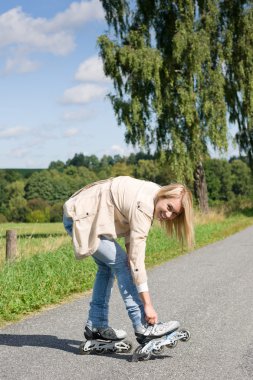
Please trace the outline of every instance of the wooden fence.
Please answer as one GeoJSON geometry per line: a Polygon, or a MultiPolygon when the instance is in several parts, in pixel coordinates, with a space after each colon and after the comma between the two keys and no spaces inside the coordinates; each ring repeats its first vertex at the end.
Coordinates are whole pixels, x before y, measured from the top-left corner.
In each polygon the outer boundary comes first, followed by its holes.
{"type": "Polygon", "coordinates": [[[6,233],[6,261],[9,262],[14,261],[17,255],[17,232],[14,230],[7,230],[6,233]]]}

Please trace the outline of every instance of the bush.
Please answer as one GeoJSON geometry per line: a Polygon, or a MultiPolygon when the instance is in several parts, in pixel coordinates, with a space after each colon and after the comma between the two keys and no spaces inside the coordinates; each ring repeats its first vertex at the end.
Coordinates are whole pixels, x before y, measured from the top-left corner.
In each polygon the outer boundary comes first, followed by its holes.
{"type": "Polygon", "coordinates": [[[4,223],[8,222],[8,221],[5,215],[1,213],[0,214],[0,223],[4,223]]]}
{"type": "Polygon", "coordinates": [[[50,222],[62,222],[63,214],[63,204],[60,202],[61,203],[57,203],[51,207],[50,212],[50,222]]]}
{"type": "Polygon", "coordinates": [[[40,210],[45,210],[48,206],[49,208],[49,203],[45,200],[40,198],[36,198],[27,201],[27,206],[31,211],[40,210]]]}
{"type": "Polygon", "coordinates": [[[38,210],[30,211],[27,216],[27,222],[32,223],[41,223],[50,222],[50,210],[51,209],[47,208],[43,211],[44,210],[38,210]]]}

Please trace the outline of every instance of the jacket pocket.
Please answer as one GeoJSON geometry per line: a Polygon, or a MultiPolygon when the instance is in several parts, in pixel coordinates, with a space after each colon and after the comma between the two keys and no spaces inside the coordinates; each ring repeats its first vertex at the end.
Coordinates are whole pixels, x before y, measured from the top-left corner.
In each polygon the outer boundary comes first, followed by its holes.
{"type": "Polygon", "coordinates": [[[95,215],[95,212],[86,211],[88,212],[84,212],[80,214],[76,214],[76,216],[72,219],[75,221],[79,221],[83,219],[89,218],[95,215]]]}
{"type": "Polygon", "coordinates": [[[87,214],[83,215],[79,215],[79,216],[74,218],[73,223],[73,232],[72,239],[76,256],[77,258],[83,256],[89,255],[90,247],[90,243],[92,239],[93,242],[92,231],[92,227],[94,219],[94,213],[92,214],[88,213],[88,216],[87,214]]]}
{"type": "Polygon", "coordinates": [[[137,209],[141,212],[148,216],[151,219],[153,219],[154,208],[153,204],[152,206],[150,206],[143,202],[139,201],[137,203],[137,209]]]}

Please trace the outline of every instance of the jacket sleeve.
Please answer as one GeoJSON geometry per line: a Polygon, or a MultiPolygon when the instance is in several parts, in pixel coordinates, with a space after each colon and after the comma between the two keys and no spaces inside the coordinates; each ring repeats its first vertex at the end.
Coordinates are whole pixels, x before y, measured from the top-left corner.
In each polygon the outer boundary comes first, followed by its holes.
{"type": "Polygon", "coordinates": [[[146,241],[151,225],[152,220],[150,216],[145,212],[145,210],[139,202],[133,210],[132,215],[130,222],[130,236],[129,243],[130,241],[129,254],[129,261],[133,278],[134,281],[139,291],[143,291],[148,290],[147,285],[147,276],[145,266],[145,259],[146,241]]]}

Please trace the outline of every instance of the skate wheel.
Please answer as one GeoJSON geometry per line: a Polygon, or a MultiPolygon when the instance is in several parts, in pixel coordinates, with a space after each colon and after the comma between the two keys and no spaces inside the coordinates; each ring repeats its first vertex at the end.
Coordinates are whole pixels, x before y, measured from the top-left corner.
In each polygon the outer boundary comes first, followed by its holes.
{"type": "Polygon", "coordinates": [[[86,350],[84,349],[86,342],[82,342],[79,347],[79,353],[82,355],[86,355],[90,354],[91,351],[90,350],[86,350]]]}
{"type": "Polygon", "coordinates": [[[133,356],[139,361],[146,361],[150,359],[151,353],[142,353],[141,351],[143,347],[142,346],[138,346],[134,352],[133,356]]]}
{"type": "Polygon", "coordinates": [[[189,331],[187,330],[182,330],[179,332],[185,334],[185,336],[179,340],[181,340],[181,341],[185,342],[189,340],[191,336],[189,331]]]}
{"type": "Polygon", "coordinates": [[[116,349],[107,349],[107,352],[111,354],[119,352],[118,349],[114,348],[116,349]]]}
{"type": "Polygon", "coordinates": [[[102,348],[101,349],[97,348],[99,349],[95,349],[94,352],[99,355],[103,354],[106,350],[102,348]]]}
{"type": "Polygon", "coordinates": [[[152,354],[156,356],[157,356],[161,355],[164,351],[164,346],[160,347],[159,349],[155,350],[156,349],[152,350],[152,354]]]}
{"type": "Polygon", "coordinates": [[[178,342],[179,341],[174,341],[173,343],[166,345],[166,347],[171,349],[176,347],[178,342]]]}

